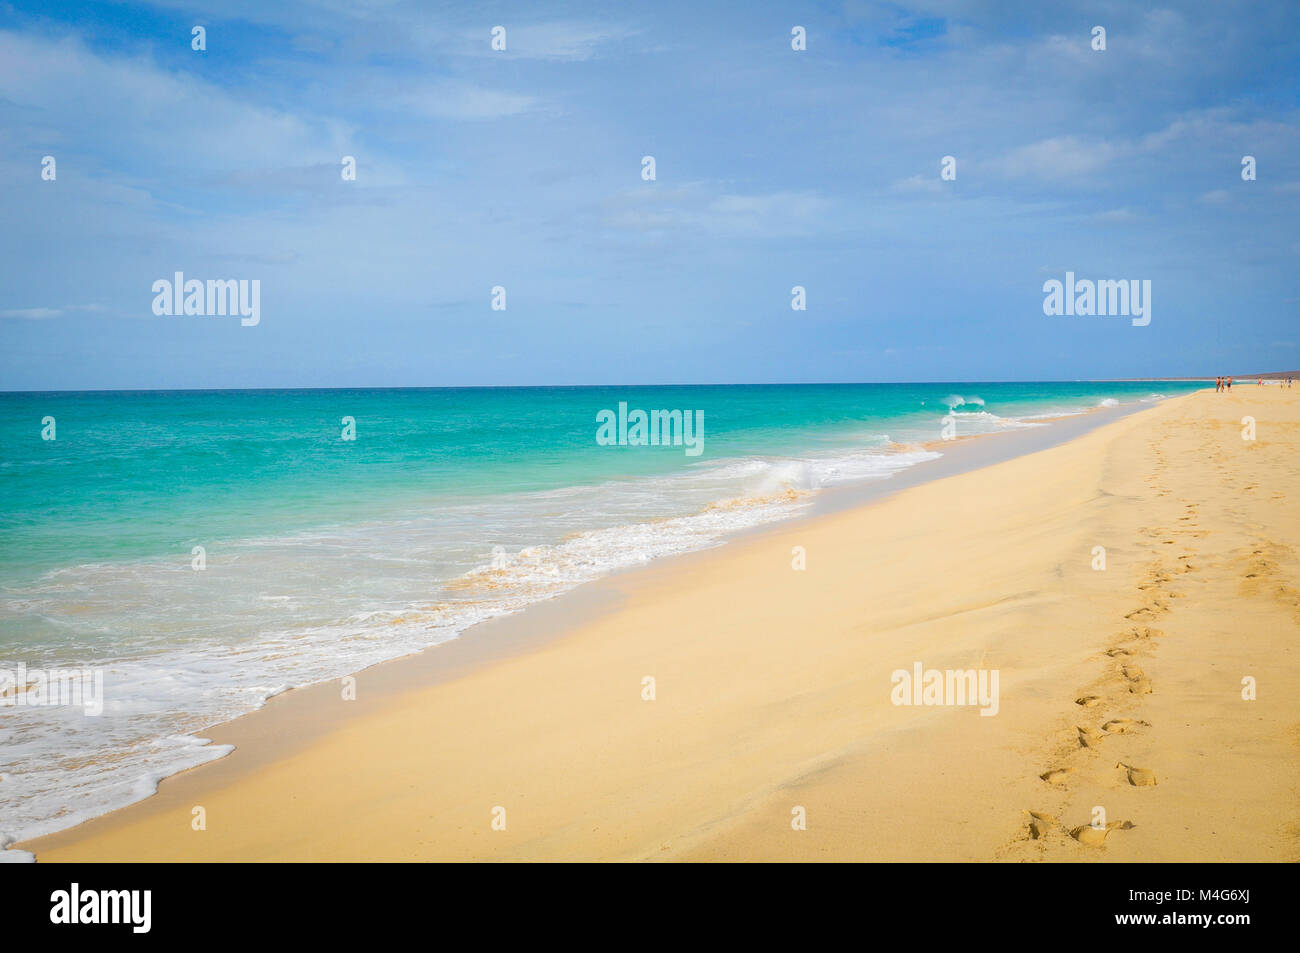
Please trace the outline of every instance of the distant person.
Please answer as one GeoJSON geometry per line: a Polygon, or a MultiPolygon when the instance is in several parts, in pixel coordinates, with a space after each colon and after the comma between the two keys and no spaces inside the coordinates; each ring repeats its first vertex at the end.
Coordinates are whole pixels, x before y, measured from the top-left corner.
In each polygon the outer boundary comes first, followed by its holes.
{"type": "Polygon", "coordinates": [[[1223,378],[1220,376],[1216,378],[1216,393],[1223,391],[1223,378]]]}
{"type": "Polygon", "coordinates": [[[1226,387],[1229,392],[1232,385],[1233,379],[1230,375],[1226,379],[1226,387]]]}

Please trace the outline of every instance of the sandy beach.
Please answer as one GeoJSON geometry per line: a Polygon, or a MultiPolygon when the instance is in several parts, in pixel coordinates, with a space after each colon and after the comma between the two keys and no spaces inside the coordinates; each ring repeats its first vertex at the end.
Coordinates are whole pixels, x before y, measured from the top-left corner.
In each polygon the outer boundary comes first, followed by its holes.
{"type": "Polygon", "coordinates": [[[255,713],[206,733],[236,753],[164,781],[153,798],[22,847],[42,861],[453,860],[1300,861],[1300,731],[1295,702],[1300,686],[1300,391],[1252,384],[1169,399],[1048,449],[904,489],[868,504],[774,526],[721,547],[623,574],[421,654],[359,673],[352,701],[339,681],[288,693],[255,713]],[[895,705],[893,672],[925,669],[997,672],[996,715],[983,716],[978,705],[895,705]],[[1255,440],[1243,439],[1243,417],[1255,419],[1255,440]]]}

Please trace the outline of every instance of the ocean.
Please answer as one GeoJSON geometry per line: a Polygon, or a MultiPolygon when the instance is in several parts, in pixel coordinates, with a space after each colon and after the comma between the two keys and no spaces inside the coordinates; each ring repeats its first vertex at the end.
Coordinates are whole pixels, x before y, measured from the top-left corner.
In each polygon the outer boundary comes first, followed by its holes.
{"type": "Polygon", "coordinates": [[[26,685],[0,685],[0,845],[63,828],[148,795],[162,777],[226,753],[203,742],[203,729],[252,710],[285,689],[329,679],[457,637],[475,622],[514,611],[598,577],[672,554],[718,545],[739,530],[805,513],[820,489],[882,479],[941,453],[944,430],[957,437],[1041,425],[1045,418],[1187,392],[1197,383],[1078,382],[807,385],[0,393],[0,672],[90,668],[103,675],[102,714],[87,714],[84,705],[20,704],[26,685]],[[674,410],[703,425],[682,439],[637,446],[636,410],[674,410]]]}

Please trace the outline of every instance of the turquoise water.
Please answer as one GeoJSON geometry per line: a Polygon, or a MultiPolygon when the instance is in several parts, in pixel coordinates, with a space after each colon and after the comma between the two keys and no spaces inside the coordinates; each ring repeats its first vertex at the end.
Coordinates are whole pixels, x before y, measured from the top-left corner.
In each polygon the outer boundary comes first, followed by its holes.
{"type": "Polygon", "coordinates": [[[161,776],[221,753],[198,743],[201,729],[256,707],[277,690],[349,673],[454,637],[476,621],[520,608],[603,574],[665,555],[716,544],[739,529],[799,514],[821,488],[882,478],[937,454],[919,445],[937,441],[949,412],[957,436],[1033,426],[1038,418],[1187,392],[1200,384],[1153,383],[1000,383],[0,394],[0,666],[93,666],[105,674],[105,713],[94,718],[73,707],[0,707],[0,841],[54,829],[145,795],[161,776]],[[691,457],[682,446],[601,446],[596,440],[598,412],[631,407],[703,412],[702,453],[691,457]],[[342,439],[344,417],[355,418],[355,440],[342,439]],[[46,417],[54,418],[54,440],[41,439],[46,417]],[[205,568],[194,569],[194,548],[202,546],[205,568]]]}
{"type": "MultiPolygon", "coordinates": [[[[0,581],[18,580],[67,563],[144,557],[188,550],[190,542],[290,531],[327,522],[399,514],[440,500],[535,491],[603,481],[672,474],[713,460],[749,455],[797,455],[812,450],[849,446],[865,432],[906,440],[936,439],[949,394],[983,398],[986,411],[1007,418],[1092,407],[1105,398],[1136,399],[1156,392],[1152,384],[809,385],[809,386],[62,393],[58,394],[0,394],[0,489],[0,581]],[[594,442],[596,412],[622,400],[634,408],[701,409],[705,415],[705,451],[698,459],[657,447],[600,447],[594,442]],[[56,440],[41,441],[41,419],[55,417],[56,440]],[[357,420],[356,440],[341,440],[343,416],[357,420]]],[[[1181,386],[1161,383],[1158,392],[1173,393],[1181,386]]]]}

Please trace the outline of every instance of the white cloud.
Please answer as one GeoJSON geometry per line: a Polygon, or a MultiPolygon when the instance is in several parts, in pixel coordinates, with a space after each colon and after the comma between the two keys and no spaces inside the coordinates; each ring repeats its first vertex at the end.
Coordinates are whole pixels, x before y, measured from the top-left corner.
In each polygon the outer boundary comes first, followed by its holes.
{"type": "MultiPolygon", "coordinates": [[[[564,61],[581,61],[595,58],[608,52],[608,48],[619,44],[636,35],[637,31],[609,23],[554,22],[526,25],[508,30],[508,54],[517,57],[564,61]]],[[[486,34],[482,40],[485,49],[489,49],[486,34]]]]}
{"type": "Polygon", "coordinates": [[[85,305],[67,305],[61,308],[39,307],[20,309],[12,309],[0,311],[0,317],[24,320],[45,320],[61,316],[68,312],[102,312],[106,310],[101,304],[87,304],[85,305]]]}
{"type": "Polygon", "coordinates": [[[815,192],[785,191],[762,194],[718,194],[704,184],[694,183],[674,189],[647,188],[619,194],[606,201],[606,224],[612,227],[632,230],[683,229],[730,236],[765,237],[807,234],[826,227],[826,217],[832,208],[831,203],[815,192]]]}
{"type": "Polygon", "coordinates": [[[43,320],[60,316],[65,312],[61,309],[42,307],[24,309],[13,309],[0,311],[0,317],[27,320],[43,320]]]}
{"type": "Polygon", "coordinates": [[[341,124],[325,119],[309,119],[240,101],[220,88],[188,74],[165,70],[145,57],[106,58],[90,50],[76,38],[54,40],[0,31],[0,97],[23,107],[33,129],[75,149],[89,148],[94,142],[110,142],[118,150],[191,167],[247,167],[267,163],[282,164],[284,155],[335,157],[343,151],[346,131],[341,124]]]}
{"type": "Polygon", "coordinates": [[[919,174],[894,182],[891,186],[892,191],[905,192],[939,193],[942,189],[942,183],[937,175],[928,176],[919,174]]]}
{"type": "Polygon", "coordinates": [[[1114,159],[1119,151],[1118,146],[1099,140],[1088,141],[1072,135],[1064,135],[1046,139],[1014,149],[997,161],[996,166],[1005,176],[1012,178],[1034,178],[1047,179],[1083,177],[1102,169],[1114,159]]]}
{"type": "Polygon", "coordinates": [[[1095,220],[1107,223],[1127,223],[1137,221],[1139,218],[1138,214],[1128,207],[1122,207],[1101,212],[1094,216],[1095,220]]]}
{"type": "Polygon", "coordinates": [[[446,82],[427,85],[404,94],[397,100],[409,108],[430,118],[460,120],[490,120],[519,114],[533,107],[536,102],[534,97],[457,82],[446,82]]]}

